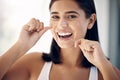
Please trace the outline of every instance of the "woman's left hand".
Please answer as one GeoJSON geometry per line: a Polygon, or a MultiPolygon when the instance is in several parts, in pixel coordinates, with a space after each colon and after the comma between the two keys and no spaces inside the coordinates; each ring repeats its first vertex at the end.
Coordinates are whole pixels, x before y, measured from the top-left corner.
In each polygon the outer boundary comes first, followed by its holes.
{"type": "Polygon", "coordinates": [[[83,54],[87,59],[88,61],[97,67],[98,67],[103,64],[102,63],[102,62],[107,60],[103,52],[99,42],[95,41],[93,41],[85,39],[80,39],[75,42],[75,46],[80,48],[83,53],[83,54]]]}

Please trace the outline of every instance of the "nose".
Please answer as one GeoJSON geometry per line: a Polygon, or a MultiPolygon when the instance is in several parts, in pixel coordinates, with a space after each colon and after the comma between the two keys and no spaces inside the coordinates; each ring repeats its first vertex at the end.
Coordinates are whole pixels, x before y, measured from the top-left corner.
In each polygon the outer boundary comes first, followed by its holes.
{"type": "Polygon", "coordinates": [[[59,22],[59,25],[57,26],[62,27],[67,27],[68,25],[67,21],[65,19],[61,19],[59,22]]]}

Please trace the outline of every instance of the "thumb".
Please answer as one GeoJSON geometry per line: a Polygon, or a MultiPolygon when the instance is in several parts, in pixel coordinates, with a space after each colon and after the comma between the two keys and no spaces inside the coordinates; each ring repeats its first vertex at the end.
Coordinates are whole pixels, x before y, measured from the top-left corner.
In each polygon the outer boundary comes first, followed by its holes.
{"type": "Polygon", "coordinates": [[[39,33],[40,36],[44,34],[47,30],[51,29],[51,27],[47,26],[48,27],[44,27],[43,30],[42,29],[39,33]]]}
{"type": "Polygon", "coordinates": [[[80,43],[81,45],[81,40],[79,39],[80,40],[76,40],[74,46],[75,47],[79,47],[80,43]]]}

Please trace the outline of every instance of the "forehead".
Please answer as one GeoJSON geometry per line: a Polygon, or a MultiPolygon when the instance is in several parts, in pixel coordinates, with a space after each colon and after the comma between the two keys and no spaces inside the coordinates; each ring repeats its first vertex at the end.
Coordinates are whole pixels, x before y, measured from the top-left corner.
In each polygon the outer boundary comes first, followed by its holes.
{"type": "Polygon", "coordinates": [[[78,6],[78,4],[73,0],[57,0],[59,1],[55,1],[51,7],[50,11],[52,12],[55,11],[59,12],[62,11],[78,11],[82,9],[78,6]]]}

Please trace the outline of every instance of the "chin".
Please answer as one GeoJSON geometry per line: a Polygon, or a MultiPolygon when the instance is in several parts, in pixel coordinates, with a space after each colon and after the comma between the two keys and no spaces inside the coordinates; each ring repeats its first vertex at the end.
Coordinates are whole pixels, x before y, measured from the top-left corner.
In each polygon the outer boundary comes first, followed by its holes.
{"type": "Polygon", "coordinates": [[[59,47],[62,48],[74,48],[74,45],[73,44],[69,45],[71,44],[67,45],[63,44],[59,44],[59,47]]]}

